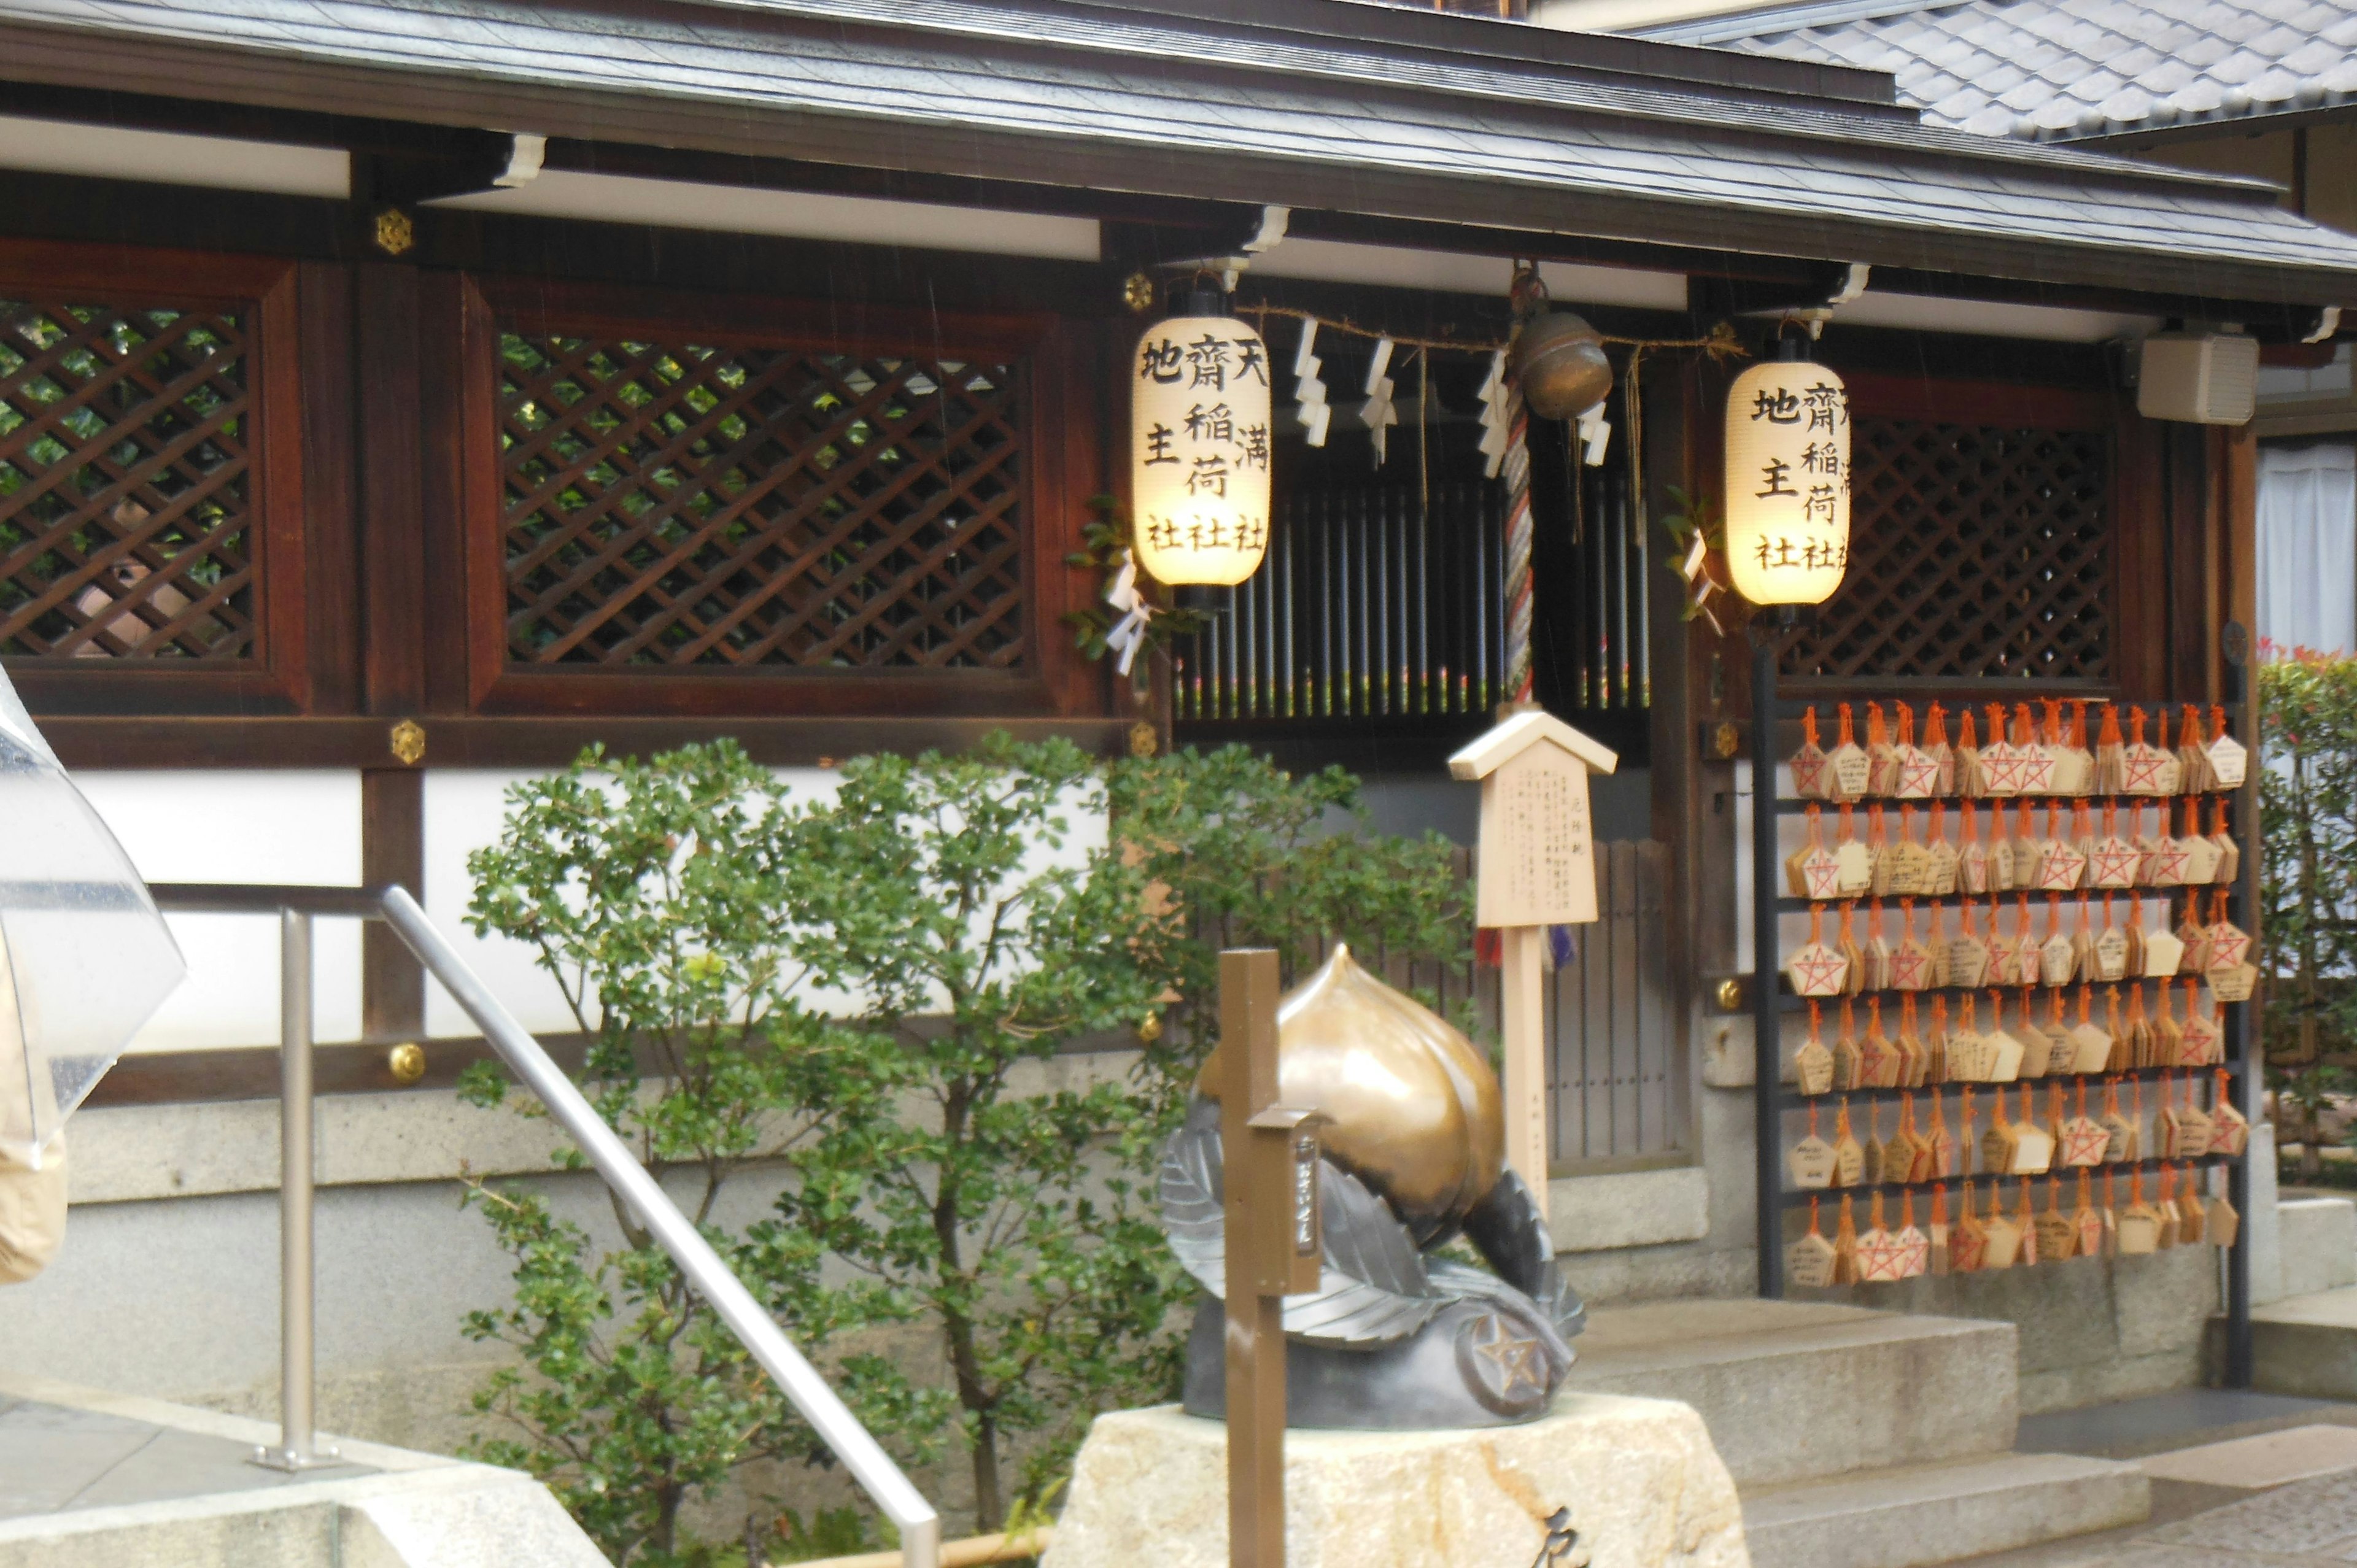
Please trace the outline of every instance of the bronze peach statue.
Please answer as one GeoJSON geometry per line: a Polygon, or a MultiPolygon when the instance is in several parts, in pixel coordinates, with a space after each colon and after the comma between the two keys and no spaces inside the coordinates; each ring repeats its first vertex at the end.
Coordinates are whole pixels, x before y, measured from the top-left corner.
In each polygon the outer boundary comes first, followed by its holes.
{"type": "MultiPolygon", "coordinates": [[[[1496,1072],[1465,1036],[1428,1009],[1365,972],[1339,944],[1329,961],[1283,1000],[1278,1015],[1279,1103],[1320,1111],[1328,1119],[1318,1175],[1323,1259],[1318,1290],[1285,1298],[1289,1424],[1302,1427],[1398,1430],[1504,1425],[1538,1418],[1569,1369],[1585,1311],[1560,1272],[1545,1221],[1521,1178],[1504,1168],[1501,1094],[1496,1072]],[[1461,1236],[1495,1273],[1438,1254],[1461,1236]]],[[[1163,1224],[1182,1266],[1211,1294],[1198,1310],[1189,1348],[1184,1404],[1191,1414],[1219,1418],[1224,1410],[1222,1154],[1217,1049],[1204,1066],[1188,1119],[1165,1150],[1159,1182],[1163,1224]]]]}

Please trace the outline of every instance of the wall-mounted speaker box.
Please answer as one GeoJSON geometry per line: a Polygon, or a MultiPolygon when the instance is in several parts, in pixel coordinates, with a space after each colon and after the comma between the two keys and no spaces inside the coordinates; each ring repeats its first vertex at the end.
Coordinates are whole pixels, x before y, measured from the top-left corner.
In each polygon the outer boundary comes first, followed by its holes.
{"type": "Polygon", "coordinates": [[[2240,425],[2249,422],[2255,411],[2259,345],[2255,339],[2239,333],[2160,333],[2144,339],[2140,349],[2137,398],[2138,412],[2147,418],[2219,425],[2240,425]]]}

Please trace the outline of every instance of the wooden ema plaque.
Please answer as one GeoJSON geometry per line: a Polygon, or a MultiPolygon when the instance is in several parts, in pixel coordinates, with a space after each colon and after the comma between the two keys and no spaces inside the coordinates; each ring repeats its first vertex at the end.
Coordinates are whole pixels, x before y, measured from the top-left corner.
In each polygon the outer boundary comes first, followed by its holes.
{"type": "Polygon", "coordinates": [[[1594,922],[1598,916],[1588,772],[1616,770],[1618,754],[1541,710],[1514,713],[1449,759],[1453,779],[1481,781],[1477,922],[1501,930],[1506,1164],[1521,1176],[1543,1214],[1546,1208],[1548,1156],[1542,948],[1547,926],[1594,922]]]}

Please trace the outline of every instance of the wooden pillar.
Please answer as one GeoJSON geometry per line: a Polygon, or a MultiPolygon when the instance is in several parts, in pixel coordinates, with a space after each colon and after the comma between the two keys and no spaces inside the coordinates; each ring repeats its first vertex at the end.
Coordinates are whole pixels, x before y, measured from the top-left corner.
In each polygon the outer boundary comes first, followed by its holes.
{"type": "MultiPolygon", "coordinates": [[[[397,882],[423,899],[423,779],[415,757],[396,748],[395,726],[415,720],[426,704],[424,626],[427,591],[420,345],[421,275],[414,266],[378,262],[356,268],[355,346],[360,429],[359,496],[362,695],[364,711],[385,725],[383,766],[362,772],[362,878],[369,884],[397,882]]],[[[417,960],[390,929],[373,921],[364,929],[362,961],[363,1036],[371,1042],[415,1040],[425,1032],[425,974],[417,960]]]]}
{"type": "Polygon", "coordinates": [[[1286,1418],[1286,1349],[1282,1327],[1282,1294],[1264,1294],[1263,1266],[1272,1240],[1289,1243],[1290,1201],[1280,1204],[1254,1170],[1254,1117],[1276,1102],[1278,959],[1274,949],[1231,950],[1221,954],[1221,1033],[1226,1080],[1221,1085],[1225,1233],[1227,1240],[1225,1363],[1228,1442],[1230,1562],[1233,1568],[1281,1568],[1285,1559],[1283,1447],[1286,1418]]]}
{"type": "MultiPolygon", "coordinates": [[[[369,886],[400,884],[423,904],[425,898],[423,840],[423,773],[414,769],[367,769],[361,773],[362,883],[369,886]]],[[[420,961],[388,925],[371,920],[363,926],[362,972],[362,1039],[371,1045],[422,1041],[425,1032],[426,976],[420,961]]]]}

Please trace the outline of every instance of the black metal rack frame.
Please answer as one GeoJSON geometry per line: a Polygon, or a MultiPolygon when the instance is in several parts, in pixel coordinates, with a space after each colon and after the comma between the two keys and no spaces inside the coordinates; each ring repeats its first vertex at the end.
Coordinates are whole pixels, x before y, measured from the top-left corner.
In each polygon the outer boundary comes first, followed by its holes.
{"type": "MultiPolygon", "coordinates": [[[[1833,1100],[1789,1092],[1782,1081],[1782,1019],[1805,1002],[1783,990],[1779,917],[1816,901],[1784,896],[1779,824],[1817,803],[1779,795],[1782,723],[1829,702],[1889,695],[1920,699],[1933,694],[1920,688],[1887,691],[1868,682],[1836,694],[1812,687],[1807,698],[1784,698],[1779,692],[1778,655],[1781,639],[1768,627],[1755,627],[1753,648],[1752,796],[1753,966],[1749,989],[1755,1032],[1759,1294],[1780,1299],[1784,1294],[1785,1213],[1810,1200],[1923,1191],[1966,1179],[1953,1176],[1932,1183],[1802,1189],[1787,1185],[1783,1129],[1787,1112],[1833,1100]]],[[[2225,690],[2229,731],[2250,750],[2250,764],[2233,813],[2237,842],[2244,847],[2236,882],[2227,889],[2238,920],[2255,936],[2261,861],[2258,809],[2259,746],[2247,670],[2236,651],[2249,642],[2238,624],[2226,628],[2225,690]]],[[[2245,1219],[2228,1251],[2224,1386],[2252,1387],[2250,1171],[2246,1157],[2207,1155],[2192,1160],[2148,1160],[2089,1169],[2093,1171],[2227,1166],[2229,1201],[2245,1219]]],[[[2225,1061],[2207,1069],[2147,1069],[2104,1077],[2153,1081],[2170,1074],[2229,1073],[2237,1108],[2255,1127],[2260,1120],[2260,1074],[2256,1069],[2255,1002],[2222,1003],[2225,1061]]],[[[1986,1085],[1947,1084],[1914,1090],[1847,1090],[1849,1099],[1878,1104],[1913,1094],[1986,1085]]],[[[2122,699],[2123,707],[2166,707],[2177,703],[2122,699]]],[[[1924,900],[1937,906],[1968,901],[1961,895],[1924,900]]],[[[2021,696],[2054,694],[2042,689],[2021,696]]]]}

